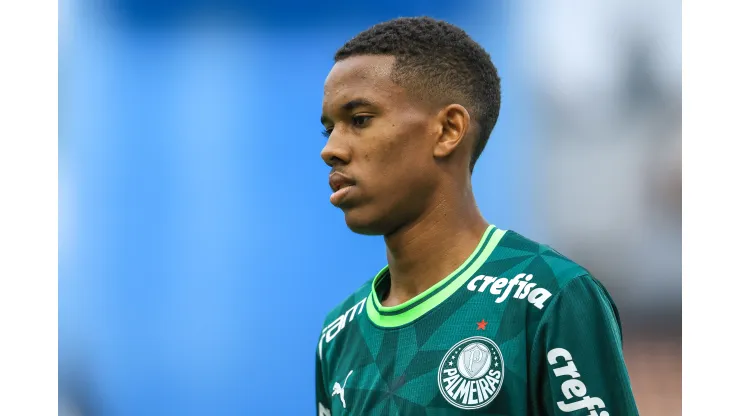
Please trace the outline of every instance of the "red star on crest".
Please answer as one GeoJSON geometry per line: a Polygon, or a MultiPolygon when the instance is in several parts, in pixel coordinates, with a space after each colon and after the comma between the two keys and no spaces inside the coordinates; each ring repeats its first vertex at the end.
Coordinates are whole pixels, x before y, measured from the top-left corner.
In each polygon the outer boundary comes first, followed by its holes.
{"type": "Polygon", "coordinates": [[[489,324],[484,320],[480,320],[482,321],[477,323],[478,328],[476,329],[481,330],[485,330],[487,324],[489,324]]]}

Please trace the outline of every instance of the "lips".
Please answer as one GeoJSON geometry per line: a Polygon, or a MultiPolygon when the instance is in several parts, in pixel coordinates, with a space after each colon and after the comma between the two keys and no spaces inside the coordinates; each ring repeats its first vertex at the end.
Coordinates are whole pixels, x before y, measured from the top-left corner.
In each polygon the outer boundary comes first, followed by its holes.
{"type": "Polygon", "coordinates": [[[334,171],[329,178],[329,184],[333,192],[333,193],[330,197],[330,202],[334,205],[338,207],[345,201],[355,185],[355,181],[340,173],[334,171]]]}
{"type": "Polygon", "coordinates": [[[329,180],[329,184],[333,192],[337,192],[342,189],[346,187],[354,185],[355,182],[346,176],[340,173],[335,172],[330,175],[329,180]]]}

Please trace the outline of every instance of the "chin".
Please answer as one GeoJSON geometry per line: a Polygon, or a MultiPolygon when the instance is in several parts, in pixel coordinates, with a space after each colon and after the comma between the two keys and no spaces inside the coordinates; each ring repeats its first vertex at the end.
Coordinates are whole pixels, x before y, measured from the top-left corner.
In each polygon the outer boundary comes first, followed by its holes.
{"type": "Polygon", "coordinates": [[[387,216],[380,215],[376,212],[358,207],[344,210],[345,218],[345,222],[349,229],[355,233],[363,235],[385,235],[389,233],[392,228],[388,225],[387,216]]]}

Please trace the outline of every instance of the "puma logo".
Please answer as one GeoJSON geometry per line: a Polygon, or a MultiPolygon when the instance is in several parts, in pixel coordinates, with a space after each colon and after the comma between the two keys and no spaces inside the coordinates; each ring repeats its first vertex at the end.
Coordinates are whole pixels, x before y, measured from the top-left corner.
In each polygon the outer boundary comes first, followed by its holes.
{"type": "Polygon", "coordinates": [[[341,385],[337,382],[334,383],[333,388],[332,397],[336,395],[339,395],[341,401],[344,409],[345,408],[346,410],[346,405],[344,395],[344,387],[346,384],[347,380],[352,373],[353,373],[353,370],[351,370],[346,377],[344,381],[344,384],[340,386],[341,385]]]}

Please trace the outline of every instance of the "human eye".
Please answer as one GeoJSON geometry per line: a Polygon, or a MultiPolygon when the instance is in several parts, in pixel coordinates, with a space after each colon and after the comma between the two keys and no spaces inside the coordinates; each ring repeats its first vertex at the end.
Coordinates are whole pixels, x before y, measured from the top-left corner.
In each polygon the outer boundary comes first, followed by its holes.
{"type": "Polygon", "coordinates": [[[355,127],[366,127],[372,117],[373,116],[365,115],[354,115],[352,118],[352,125],[355,127]]]}

